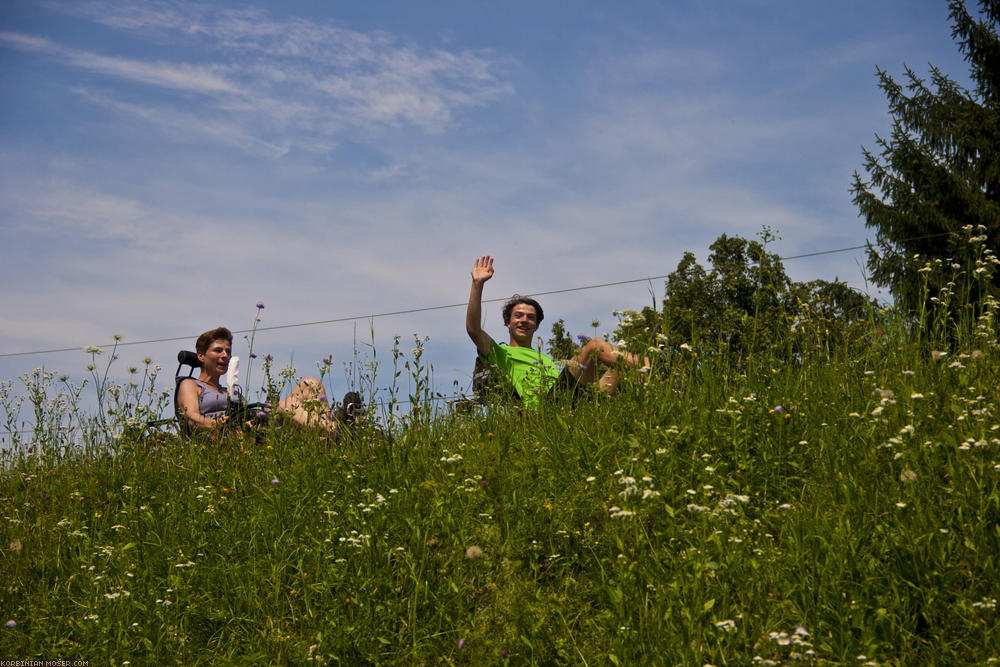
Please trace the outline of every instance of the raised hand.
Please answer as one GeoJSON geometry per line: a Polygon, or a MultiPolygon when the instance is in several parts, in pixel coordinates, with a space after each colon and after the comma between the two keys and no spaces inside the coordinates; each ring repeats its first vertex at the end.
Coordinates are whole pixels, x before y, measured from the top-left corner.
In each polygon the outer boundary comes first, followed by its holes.
{"type": "Polygon", "coordinates": [[[472,271],[472,279],[474,284],[482,285],[494,275],[493,262],[493,258],[489,256],[483,256],[475,261],[474,267],[472,271]]]}

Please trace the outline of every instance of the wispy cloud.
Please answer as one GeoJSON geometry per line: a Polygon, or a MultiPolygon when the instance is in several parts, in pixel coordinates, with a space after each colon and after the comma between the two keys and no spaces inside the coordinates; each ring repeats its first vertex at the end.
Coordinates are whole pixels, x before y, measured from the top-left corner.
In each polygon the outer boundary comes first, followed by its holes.
{"type": "MultiPolygon", "coordinates": [[[[105,90],[91,94],[91,99],[175,132],[178,118],[193,118],[197,133],[260,155],[262,146],[294,146],[310,152],[334,147],[346,133],[389,127],[413,126],[432,134],[444,131],[461,110],[485,106],[513,93],[513,88],[503,77],[502,64],[485,51],[452,51],[422,47],[385,32],[358,32],[332,23],[292,17],[279,19],[260,9],[223,10],[210,5],[179,2],[155,2],[136,6],[102,2],[74,4],[50,3],[52,9],[94,21],[124,36],[186,45],[209,57],[198,64],[125,58],[67,46],[40,36],[8,32],[0,33],[0,46],[40,54],[68,67],[86,70],[106,76],[105,90]],[[128,104],[114,85],[126,81],[184,94],[158,97],[156,109],[128,104]],[[233,136],[252,137],[248,142],[230,140],[233,136]]],[[[285,149],[263,152],[281,156],[285,149]]]]}
{"type": "Polygon", "coordinates": [[[237,85],[225,78],[220,72],[223,68],[198,66],[181,63],[147,62],[123,58],[105,56],[64,47],[46,38],[3,31],[0,35],[0,42],[17,49],[45,54],[68,65],[122,79],[154,86],[201,93],[241,95],[245,93],[237,85]]]}

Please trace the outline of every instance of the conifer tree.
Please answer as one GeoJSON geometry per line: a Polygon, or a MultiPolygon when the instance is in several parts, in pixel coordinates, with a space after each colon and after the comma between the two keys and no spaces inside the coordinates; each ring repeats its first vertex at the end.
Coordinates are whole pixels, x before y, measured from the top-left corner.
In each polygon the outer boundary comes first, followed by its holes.
{"type": "MultiPolygon", "coordinates": [[[[980,0],[980,16],[971,15],[964,0],[952,0],[949,4],[953,38],[970,67],[971,92],[932,65],[929,84],[907,66],[903,84],[878,67],[879,86],[885,93],[893,121],[889,140],[877,135],[878,153],[863,149],[867,182],[855,171],[851,194],[868,227],[877,229],[877,244],[869,249],[868,264],[873,282],[890,288],[900,306],[914,309],[949,283],[948,270],[928,272],[927,262],[946,269],[955,262],[964,263],[971,260],[970,236],[974,242],[985,235],[986,248],[978,247],[979,256],[994,257],[1000,244],[1000,39],[997,32],[1000,4],[997,0],[980,0]],[[924,281],[931,275],[928,291],[924,291],[924,281]]],[[[979,290],[965,296],[974,301],[1000,287],[1000,272],[990,271],[992,278],[980,284],[979,290]]]]}

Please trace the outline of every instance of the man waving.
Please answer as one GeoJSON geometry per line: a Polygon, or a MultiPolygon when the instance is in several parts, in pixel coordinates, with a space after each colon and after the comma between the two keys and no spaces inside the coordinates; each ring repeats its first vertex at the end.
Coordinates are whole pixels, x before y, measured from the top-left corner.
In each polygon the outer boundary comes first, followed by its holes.
{"type": "Polygon", "coordinates": [[[493,258],[488,255],[475,260],[472,272],[472,285],[467,309],[466,324],[467,333],[475,344],[480,358],[506,378],[512,388],[527,406],[536,406],[542,396],[561,391],[574,392],[579,384],[590,384],[596,381],[600,390],[611,393],[616,390],[621,378],[621,365],[648,367],[648,361],[620,350],[603,339],[593,338],[586,342],[578,354],[561,370],[549,356],[532,348],[533,337],[544,317],[541,305],[533,299],[516,295],[505,303],[502,312],[504,325],[509,331],[509,341],[506,345],[498,344],[481,327],[481,307],[484,284],[494,275],[493,258]],[[606,371],[598,377],[597,370],[601,364],[606,371]]]}

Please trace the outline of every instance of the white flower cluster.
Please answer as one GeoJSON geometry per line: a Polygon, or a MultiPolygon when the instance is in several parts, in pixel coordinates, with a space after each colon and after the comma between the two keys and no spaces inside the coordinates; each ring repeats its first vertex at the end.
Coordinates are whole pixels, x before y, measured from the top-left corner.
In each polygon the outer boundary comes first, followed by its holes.
{"type": "MultiPolygon", "coordinates": [[[[639,498],[644,501],[661,496],[660,492],[655,490],[653,477],[647,475],[642,477],[638,480],[630,475],[626,475],[624,470],[620,469],[613,473],[618,480],[618,484],[624,488],[618,493],[618,497],[626,499],[633,498],[639,498]]],[[[613,505],[608,510],[611,518],[622,518],[634,516],[636,512],[613,505]]]]}
{"type": "Polygon", "coordinates": [[[470,493],[478,491],[483,488],[482,482],[483,476],[477,473],[474,477],[468,477],[463,480],[461,489],[470,493]]]}
{"type": "Polygon", "coordinates": [[[350,536],[340,537],[338,542],[354,548],[363,548],[367,544],[371,537],[370,534],[360,534],[357,530],[352,530],[350,536]]]}
{"type": "MultiPolygon", "coordinates": [[[[791,651],[787,657],[794,661],[800,661],[811,660],[817,656],[808,640],[809,634],[806,628],[800,625],[796,627],[792,633],[780,632],[770,632],[767,636],[768,640],[780,647],[791,647],[791,651]]],[[[787,663],[764,658],[756,655],[753,659],[754,664],[776,667],[787,663]]]]}
{"type": "Polygon", "coordinates": [[[990,444],[1000,444],[1000,439],[995,438],[990,441],[983,439],[968,438],[963,443],[959,445],[958,449],[962,451],[968,451],[975,447],[976,448],[980,448],[988,446],[990,444]]]}
{"type": "Polygon", "coordinates": [[[463,457],[460,453],[451,454],[446,449],[443,453],[444,455],[439,460],[445,463],[455,463],[463,461],[463,457]]]}
{"type": "MultiPolygon", "coordinates": [[[[740,504],[744,504],[749,502],[749,496],[737,494],[728,494],[717,502],[714,508],[694,503],[688,504],[686,508],[688,512],[698,514],[707,513],[714,517],[718,517],[724,515],[730,515],[734,516],[738,515],[736,508],[740,504]]],[[[701,488],[710,496],[713,494],[714,488],[710,485],[705,485],[701,488]]],[[[693,496],[699,494],[694,489],[688,489],[687,494],[693,496]]]]}
{"type": "MultiPolygon", "coordinates": [[[[364,503],[358,503],[358,507],[363,509],[363,511],[370,511],[385,504],[387,500],[381,493],[376,492],[371,488],[366,488],[361,490],[361,493],[369,495],[374,494],[373,502],[368,504],[364,503]]],[[[397,489],[390,489],[388,493],[391,495],[397,493],[397,489]]]]}

